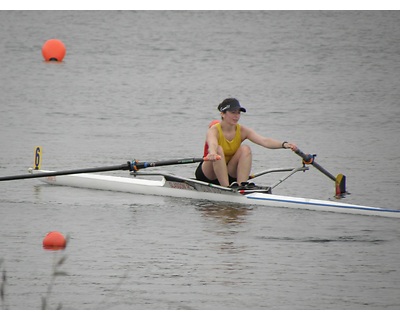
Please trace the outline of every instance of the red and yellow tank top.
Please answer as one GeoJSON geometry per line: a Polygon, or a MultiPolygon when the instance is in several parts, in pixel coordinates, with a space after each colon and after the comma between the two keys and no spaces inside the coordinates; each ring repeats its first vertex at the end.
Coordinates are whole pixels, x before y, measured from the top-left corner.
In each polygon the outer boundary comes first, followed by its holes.
{"type": "Polygon", "coordinates": [[[221,124],[219,123],[215,125],[218,131],[218,144],[223,148],[225,156],[226,162],[227,164],[239,148],[242,142],[241,137],[241,129],[239,124],[236,125],[236,132],[235,137],[231,140],[230,141],[226,139],[222,131],[221,124]]]}

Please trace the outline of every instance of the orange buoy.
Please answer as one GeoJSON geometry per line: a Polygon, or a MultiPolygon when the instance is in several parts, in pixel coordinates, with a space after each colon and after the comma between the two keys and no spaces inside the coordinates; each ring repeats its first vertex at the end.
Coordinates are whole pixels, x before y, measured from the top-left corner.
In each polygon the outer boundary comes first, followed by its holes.
{"type": "Polygon", "coordinates": [[[57,39],[50,39],[45,42],[42,48],[42,54],[45,60],[48,61],[56,61],[61,62],[63,59],[66,53],[66,48],[64,44],[64,43],[57,39]]]}
{"type": "Polygon", "coordinates": [[[45,249],[56,250],[65,249],[67,242],[65,238],[61,233],[56,231],[52,231],[47,234],[43,240],[43,248],[45,249]]]}

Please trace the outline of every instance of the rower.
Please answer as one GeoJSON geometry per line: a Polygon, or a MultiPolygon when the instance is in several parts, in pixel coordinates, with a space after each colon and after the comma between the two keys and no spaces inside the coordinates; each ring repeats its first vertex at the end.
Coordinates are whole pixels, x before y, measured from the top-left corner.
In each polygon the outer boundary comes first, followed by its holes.
{"type": "Polygon", "coordinates": [[[252,162],[252,157],[251,148],[247,145],[241,143],[247,139],[252,142],[269,149],[286,149],[297,150],[296,144],[261,136],[252,129],[238,123],[242,112],[245,113],[246,109],[242,107],[237,99],[233,98],[227,98],[220,103],[217,108],[220,113],[221,119],[218,123],[211,122],[207,132],[206,139],[205,155],[210,161],[201,162],[197,168],[195,174],[197,180],[220,185],[225,187],[232,186],[240,186],[247,183],[250,173],[252,162]],[[218,156],[222,159],[217,160],[218,156]]]}

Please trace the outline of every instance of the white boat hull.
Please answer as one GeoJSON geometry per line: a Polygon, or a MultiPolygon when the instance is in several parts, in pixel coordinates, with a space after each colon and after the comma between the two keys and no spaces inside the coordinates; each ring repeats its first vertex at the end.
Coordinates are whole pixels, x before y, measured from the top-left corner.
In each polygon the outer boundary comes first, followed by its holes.
{"type": "Polygon", "coordinates": [[[350,204],[341,202],[276,195],[258,192],[243,195],[235,191],[216,186],[211,186],[205,183],[189,179],[173,181],[164,177],[160,180],[152,180],[129,177],[121,177],[93,174],[78,174],[74,175],[52,176],[40,179],[49,184],[65,186],[122,192],[147,195],[152,195],[205,200],[220,202],[228,202],[241,204],[262,205],[273,207],[278,207],[332,212],[358,214],[364,215],[400,218],[400,210],[396,210],[350,204]]]}

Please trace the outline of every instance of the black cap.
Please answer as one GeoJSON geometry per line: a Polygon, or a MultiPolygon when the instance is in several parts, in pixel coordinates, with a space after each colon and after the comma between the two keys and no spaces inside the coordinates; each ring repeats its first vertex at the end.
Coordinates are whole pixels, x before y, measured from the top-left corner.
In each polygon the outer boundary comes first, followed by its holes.
{"type": "Polygon", "coordinates": [[[219,104],[217,109],[221,112],[232,111],[240,110],[242,112],[246,112],[246,109],[242,107],[237,99],[233,98],[228,98],[219,104]]]}

